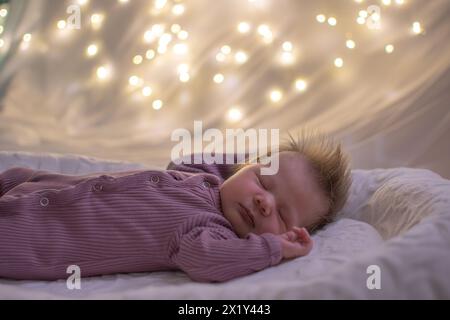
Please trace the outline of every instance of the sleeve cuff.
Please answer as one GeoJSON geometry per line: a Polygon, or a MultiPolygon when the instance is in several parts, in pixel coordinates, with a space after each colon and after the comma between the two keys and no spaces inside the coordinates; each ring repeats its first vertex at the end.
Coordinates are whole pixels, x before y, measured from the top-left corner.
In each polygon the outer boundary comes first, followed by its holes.
{"type": "Polygon", "coordinates": [[[266,244],[269,249],[270,261],[270,266],[276,265],[279,264],[282,259],[282,255],[281,244],[279,240],[276,235],[268,233],[266,233],[261,235],[261,236],[265,241],[266,244]]]}

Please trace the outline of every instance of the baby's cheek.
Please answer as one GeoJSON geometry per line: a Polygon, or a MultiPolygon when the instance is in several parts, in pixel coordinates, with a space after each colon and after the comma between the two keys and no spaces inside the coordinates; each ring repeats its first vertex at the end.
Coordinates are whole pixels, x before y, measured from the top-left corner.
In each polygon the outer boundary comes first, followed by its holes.
{"type": "Polygon", "coordinates": [[[270,220],[266,220],[261,224],[260,233],[265,233],[280,234],[284,233],[284,232],[281,227],[276,221],[270,220]]]}

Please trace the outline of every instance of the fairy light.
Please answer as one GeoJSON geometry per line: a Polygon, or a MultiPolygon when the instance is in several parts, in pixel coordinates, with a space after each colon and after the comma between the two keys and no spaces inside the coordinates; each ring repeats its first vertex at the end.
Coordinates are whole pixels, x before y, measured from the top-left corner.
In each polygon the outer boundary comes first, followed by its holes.
{"type": "Polygon", "coordinates": [[[421,26],[420,22],[417,22],[417,21],[412,24],[412,32],[416,34],[419,34],[423,32],[422,26],[421,26]]]}
{"type": "Polygon", "coordinates": [[[221,52],[220,52],[216,54],[216,60],[219,62],[224,62],[226,59],[226,55],[221,52]]]}
{"type": "Polygon", "coordinates": [[[31,41],[32,37],[30,33],[26,33],[25,35],[24,33],[23,40],[25,43],[29,43],[31,41]]]}
{"type": "Polygon", "coordinates": [[[147,86],[145,86],[142,90],[142,92],[143,96],[148,97],[153,93],[153,91],[151,87],[147,86]]]}
{"type": "Polygon", "coordinates": [[[320,14],[316,16],[316,20],[320,23],[324,23],[326,20],[326,16],[322,14],[320,14]]]}
{"type": "Polygon", "coordinates": [[[97,78],[102,81],[108,80],[111,76],[112,74],[111,67],[106,65],[105,65],[98,67],[96,71],[97,78]]]}
{"type": "Polygon", "coordinates": [[[0,17],[5,18],[8,14],[8,10],[5,8],[1,9],[0,10],[0,17]]]}
{"type": "Polygon", "coordinates": [[[163,9],[167,3],[167,0],[155,0],[154,5],[155,8],[161,10],[159,9],[163,9]]]}
{"type": "Polygon", "coordinates": [[[362,25],[366,23],[366,19],[364,17],[360,16],[356,19],[356,20],[358,24],[362,25]]]}
{"type": "Polygon", "coordinates": [[[97,55],[98,51],[98,46],[96,44],[92,44],[88,46],[86,50],[86,54],[88,57],[92,57],[96,55],[97,55]]]}
{"type": "Polygon", "coordinates": [[[355,41],[354,41],[350,39],[349,38],[346,42],[346,47],[350,49],[354,49],[356,45],[355,41]]]}
{"type": "MultiPolygon", "coordinates": [[[[176,40],[187,40],[190,34],[178,24],[171,24],[169,33],[164,33],[165,25],[156,24],[144,33],[144,41],[149,44],[156,40],[158,45],[153,48],[134,56],[132,60],[133,64],[138,65],[142,64],[144,59],[153,60],[156,55],[156,51],[161,54],[167,52],[169,43],[174,54],[181,55],[187,54],[189,48],[187,44],[176,40]]],[[[273,41],[274,34],[267,24],[256,25],[245,21],[238,22],[234,27],[242,35],[254,30],[262,37],[263,42],[269,43],[273,41]]],[[[225,44],[216,55],[216,60],[220,62],[233,60],[238,64],[245,64],[250,56],[243,50],[236,51],[237,48],[232,48],[225,44]]],[[[153,6],[157,9],[167,9],[167,13],[179,16],[185,13],[186,9],[181,0],[170,1],[164,0],[153,0],[153,6]]],[[[136,75],[129,77],[128,84],[133,87],[139,87],[137,93],[141,92],[144,97],[150,97],[154,91],[148,86],[143,87],[145,81],[136,75]]],[[[282,43],[281,61],[286,64],[292,63],[294,59],[292,42],[286,41],[282,43]]],[[[113,69],[108,65],[104,65],[94,69],[99,80],[106,80],[112,77],[113,69]]],[[[95,13],[90,16],[90,21],[93,29],[100,29],[107,15],[100,13],[95,13]]],[[[180,64],[178,68],[178,77],[181,82],[188,82],[191,77],[188,64],[180,64]]],[[[337,26],[337,18],[320,13],[315,16],[317,23],[327,23],[331,26],[337,26]]],[[[281,101],[285,93],[279,89],[273,89],[268,91],[270,100],[275,103],[281,101]]],[[[299,78],[294,81],[293,91],[303,92],[307,90],[308,84],[305,79],[299,78]]],[[[242,112],[235,106],[228,111],[227,115],[230,121],[238,121],[242,119],[242,112]]],[[[99,46],[91,43],[85,50],[86,56],[91,57],[97,56],[99,52],[99,46]]],[[[360,10],[356,22],[364,25],[369,17],[367,10],[360,10]]],[[[213,82],[217,84],[223,83],[226,77],[221,73],[215,73],[212,78],[213,82]]],[[[380,0],[383,5],[388,6],[395,4],[400,5],[404,4],[405,0],[380,0]]],[[[416,21],[412,25],[411,29],[414,34],[419,34],[424,31],[420,23],[416,21]]],[[[337,56],[334,60],[334,66],[341,69],[344,65],[344,60],[337,56]]],[[[162,109],[163,104],[162,100],[153,100],[152,107],[156,110],[162,109]]],[[[347,39],[345,43],[347,49],[353,49],[357,46],[353,39],[347,39]]],[[[57,29],[66,29],[68,23],[64,20],[60,20],[56,22],[57,29]]],[[[383,48],[387,54],[394,52],[393,44],[388,44],[383,48]]],[[[23,35],[23,42],[28,44],[32,38],[30,33],[23,35]]],[[[76,0],[80,6],[88,4],[89,0],[76,0]]],[[[5,9],[0,9],[0,16],[5,17],[9,12],[5,9]]],[[[374,20],[380,20],[379,15],[371,13],[370,18],[374,20]]],[[[116,0],[122,4],[129,3],[129,0],[116,0]]],[[[5,41],[0,38],[0,48],[5,45],[5,41]]],[[[357,3],[361,3],[365,0],[353,0],[357,3]]],[[[0,35],[4,27],[0,26],[0,35]]],[[[252,3],[258,0],[247,0],[252,3]]]]}
{"type": "Polygon", "coordinates": [[[179,75],[179,79],[181,82],[185,82],[184,83],[189,81],[190,80],[190,76],[189,73],[185,72],[186,73],[182,73],[179,75]]]}
{"type": "Polygon", "coordinates": [[[2,34],[4,30],[4,28],[1,24],[0,26],[0,34],[2,34]]]}
{"type": "Polygon", "coordinates": [[[379,21],[380,21],[381,17],[379,13],[375,12],[373,13],[372,14],[370,18],[374,21],[376,22],[379,21]]]}
{"type": "Polygon", "coordinates": [[[242,118],[242,113],[239,107],[235,106],[235,107],[230,108],[227,113],[227,117],[230,122],[237,122],[241,120],[242,118]]]}
{"type": "Polygon", "coordinates": [[[151,60],[155,57],[156,54],[154,50],[152,49],[150,49],[146,51],[146,59],[151,60]]]}
{"type": "Polygon", "coordinates": [[[185,12],[185,8],[183,4],[177,4],[172,7],[172,12],[173,14],[178,16],[183,14],[185,12]]]}
{"type": "Polygon", "coordinates": [[[231,47],[227,45],[223,45],[225,46],[222,46],[220,50],[223,54],[227,55],[231,53],[231,47]]]}
{"type": "Polygon", "coordinates": [[[159,45],[157,49],[157,51],[159,54],[163,54],[167,52],[167,46],[165,45],[159,45]]]}
{"type": "Polygon", "coordinates": [[[329,17],[328,20],[327,19],[329,25],[331,26],[335,26],[337,23],[337,22],[336,18],[332,17],[329,17]]]}
{"type": "Polygon", "coordinates": [[[135,87],[140,85],[141,81],[141,79],[137,76],[134,75],[129,78],[129,83],[130,85],[135,87]]]}
{"type": "Polygon", "coordinates": [[[218,84],[222,83],[224,80],[224,75],[220,73],[216,74],[215,74],[213,78],[213,81],[218,84]]]}
{"type": "Polygon", "coordinates": [[[269,96],[270,96],[270,100],[275,103],[281,101],[283,94],[281,90],[275,89],[273,90],[271,90],[269,96]]]}
{"type": "Polygon", "coordinates": [[[158,37],[162,35],[164,32],[164,26],[160,24],[156,24],[151,27],[151,32],[152,32],[154,36],[158,37]]]}
{"type": "Polygon", "coordinates": [[[365,10],[360,10],[359,12],[359,16],[363,18],[367,18],[368,16],[368,12],[365,10]]]}
{"type": "Polygon", "coordinates": [[[187,39],[189,35],[187,31],[183,30],[182,30],[180,31],[179,31],[177,35],[180,40],[185,40],[187,39]]]}
{"type": "Polygon", "coordinates": [[[137,55],[133,57],[133,63],[137,65],[141,64],[143,61],[143,57],[141,55],[137,55]]]}
{"type": "Polygon", "coordinates": [[[187,73],[189,70],[189,65],[187,64],[182,64],[178,65],[177,69],[178,73],[187,73]]]}
{"type": "Polygon", "coordinates": [[[100,29],[103,23],[104,17],[104,15],[100,13],[94,13],[96,14],[92,14],[90,19],[91,23],[92,26],[94,30],[96,30],[100,29]]]}
{"type": "Polygon", "coordinates": [[[59,20],[57,23],[57,28],[61,30],[66,28],[66,21],[64,20],[59,20]]]}
{"type": "Polygon", "coordinates": [[[235,60],[238,64],[242,64],[246,63],[248,59],[248,55],[243,51],[238,51],[235,55],[235,60]]]}
{"type": "Polygon", "coordinates": [[[394,46],[391,44],[389,44],[385,46],[385,52],[389,54],[393,52],[394,50],[394,46]]]}
{"type": "Polygon", "coordinates": [[[263,41],[267,43],[268,43],[272,42],[273,38],[273,34],[268,25],[264,24],[260,25],[259,25],[257,30],[259,34],[263,37],[263,41]]]}
{"type": "Polygon", "coordinates": [[[144,34],[144,42],[149,43],[153,42],[155,39],[155,37],[152,30],[147,30],[144,34]]]}
{"type": "Polygon", "coordinates": [[[293,50],[293,46],[291,42],[290,41],[286,41],[282,44],[282,48],[284,52],[281,55],[281,62],[286,65],[289,65],[293,63],[294,61],[294,56],[291,51],[293,50]]]}
{"type": "Polygon", "coordinates": [[[293,46],[291,42],[289,41],[285,41],[284,43],[283,41],[282,48],[284,51],[288,51],[288,52],[293,50],[293,46]]]}
{"type": "Polygon", "coordinates": [[[3,47],[5,43],[5,41],[4,40],[0,38],[0,48],[4,48],[3,47]]]}
{"type": "Polygon", "coordinates": [[[167,46],[172,40],[172,35],[168,33],[164,33],[160,38],[158,43],[160,44],[158,45],[167,46]]]}
{"type": "Polygon", "coordinates": [[[175,34],[176,34],[181,31],[181,26],[178,24],[173,24],[171,27],[171,32],[175,34]]]}
{"type": "Polygon", "coordinates": [[[290,52],[283,52],[281,55],[281,63],[285,65],[289,65],[293,64],[294,60],[294,57],[292,53],[290,52]]]}
{"type": "Polygon", "coordinates": [[[160,100],[155,100],[154,102],[153,100],[152,106],[154,110],[160,110],[163,106],[163,102],[160,100]]]}
{"type": "Polygon", "coordinates": [[[188,50],[188,48],[186,44],[182,43],[179,43],[173,46],[173,52],[178,55],[183,55],[187,54],[188,50]]]}
{"type": "Polygon", "coordinates": [[[237,30],[238,28],[238,32],[243,33],[248,33],[250,30],[250,24],[247,22],[240,22],[238,25],[237,30]]]}
{"type": "Polygon", "coordinates": [[[339,68],[343,67],[344,62],[342,58],[339,57],[334,60],[334,65],[338,68],[339,68]]]}
{"type": "Polygon", "coordinates": [[[306,90],[307,88],[307,82],[303,79],[297,79],[295,82],[295,87],[298,91],[302,92],[306,90]]]}

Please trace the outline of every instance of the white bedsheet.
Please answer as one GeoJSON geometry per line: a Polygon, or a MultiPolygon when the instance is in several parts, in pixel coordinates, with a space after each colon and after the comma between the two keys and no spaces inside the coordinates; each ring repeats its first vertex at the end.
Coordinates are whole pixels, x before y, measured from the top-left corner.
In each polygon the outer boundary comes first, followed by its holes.
{"type": "MultiPolygon", "coordinates": [[[[51,282],[39,281],[15,281],[0,279],[0,298],[44,298],[181,299],[330,299],[355,298],[359,299],[382,298],[450,298],[450,221],[450,181],[428,170],[398,168],[394,169],[353,170],[353,183],[349,200],[342,212],[341,219],[314,235],[315,246],[310,255],[287,262],[251,275],[220,284],[195,283],[181,272],[159,272],[136,274],[125,274],[82,279],[81,290],[68,290],[64,280],[51,282]],[[368,290],[366,283],[368,276],[367,267],[371,265],[378,265],[381,271],[381,290],[368,290]]],[[[137,164],[105,161],[73,155],[67,156],[10,152],[0,152],[0,170],[19,165],[75,174],[79,173],[144,168],[137,164]]]]}

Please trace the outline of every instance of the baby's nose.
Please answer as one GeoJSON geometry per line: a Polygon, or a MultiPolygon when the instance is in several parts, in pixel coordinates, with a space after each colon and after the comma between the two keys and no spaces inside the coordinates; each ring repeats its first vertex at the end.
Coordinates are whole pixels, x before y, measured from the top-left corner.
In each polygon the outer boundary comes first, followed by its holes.
{"type": "Polygon", "coordinates": [[[255,203],[260,213],[264,216],[269,216],[270,214],[270,206],[269,206],[267,201],[264,198],[260,197],[256,196],[258,197],[255,197],[255,203]]]}

